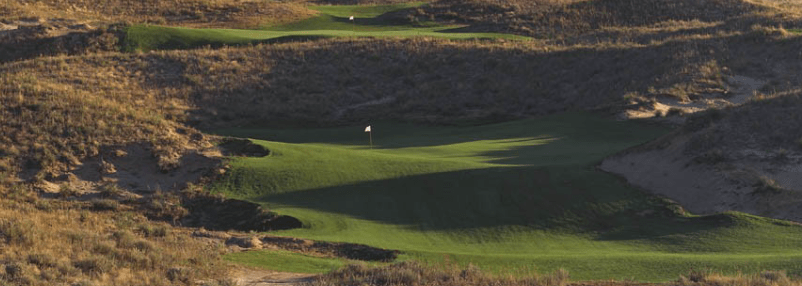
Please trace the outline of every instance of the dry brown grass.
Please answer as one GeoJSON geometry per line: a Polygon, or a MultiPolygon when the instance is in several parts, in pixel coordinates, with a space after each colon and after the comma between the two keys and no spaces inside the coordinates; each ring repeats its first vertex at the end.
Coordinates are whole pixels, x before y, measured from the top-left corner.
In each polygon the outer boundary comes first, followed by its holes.
{"type": "Polygon", "coordinates": [[[4,119],[1,128],[6,136],[0,137],[0,153],[4,154],[1,171],[14,173],[35,172],[28,175],[42,179],[57,171],[79,164],[82,158],[97,155],[102,145],[122,145],[134,142],[148,142],[155,147],[153,154],[169,161],[186,146],[207,143],[188,138],[198,132],[175,123],[185,116],[186,105],[173,94],[180,90],[148,88],[146,82],[131,81],[126,73],[134,72],[112,63],[118,63],[115,58],[129,58],[125,55],[111,56],[91,57],[79,59],[57,58],[42,59],[26,63],[8,65],[0,78],[0,102],[2,106],[0,112],[4,119]]]}
{"type": "Polygon", "coordinates": [[[690,140],[685,147],[686,153],[694,156],[705,157],[712,153],[718,154],[718,161],[738,161],[750,156],[751,152],[758,150],[766,155],[756,157],[767,157],[759,160],[774,161],[778,163],[797,163],[801,147],[800,142],[802,138],[802,112],[802,90],[797,89],[789,91],[769,94],[765,99],[756,98],[750,104],[729,110],[709,112],[692,118],[691,122],[682,130],[691,134],[690,140]]]}
{"type": "Polygon", "coordinates": [[[335,286],[400,286],[415,285],[438,286],[501,285],[554,286],[570,285],[575,286],[628,286],[637,285],[692,286],[734,285],[745,286],[797,286],[802,285],[802,281],[797,278],[790,277],[783,271],[764,271],[756,274],[746,275],[742,274],[728,275],[706,271],[692,271],[674,281],[663,283],[641,283],[633,281],[585,281],[575,282],[571,281],[568,272],[561,269],[546,275],[523,277],[503,277],[486,273],[471,265],[467,267],[443,267],[426,265],[412,261],[408,261],[382,267],[369,267],[362,265],[349,265],[343,268],[315,278],[302,285],[309,286],[326,285],[335,286]]]}
{"type": "Polygon", "coordinates": [[[4,199],[0,204],[0,242],[3,246],[0,251],[0,285],[57,285],[79,283],[78,285],[189,285],[197,281],[226,280],[227,268],[220,258],[221,247],[191,238],[188,231],[173,228],[166,224],[150,222],[140,214],[133,212],[130,206],[119,206],[116,211],[91,211],[96,205],[87,203],[37,199],[37,195],[18,185],[10,189],[0,187],[4,199]]]}
{"type": "Polygon", "coordinates": [[[251,28],[267,24],[284,23],[309,17],[315,13],[307,9],[302,2],[294,1],[285,2],[269,1],[235,0],[144,0],[136,1],[114,0],[105,1],[89,0],[45,0],[41,1],[23,0],[0,0],[0,19],[12,20],[30,18],[50,19],[55,18],[77,19],[94,23],[124,22],[203,27],[251,28]]]}
{"type": "MultiPolygon", "coordinates": [[[[0,126],[6,136],[0,138],[0,152],[5,155],[0,167],[15,174],[52,166],[64,169],[86,157],[96,155],[101,146],[145,142],[156,147],[154,153],[165,160],[176,157],[185,147],[207,144],[190,139],[199,132],[187,125],[204,128],[251,125],[331,125],[382,119],[444,123],[497,120],[541,115],[562,111],[617,107],[655,96],[670,95],[685,100],[693,100],[703,94],[724,92],[724,75],[732,74],[775,79],[771,88],[778,91],[791,89],[799,82],[800,68],[779,55],[794,53],[802,46],[802,39],[781,29],[756,26],[747,31],[703,36],[679,36],[645,45],[633,43],[561,46],[538,42],[517,43],[423,39],[341,39],[249,47],[161,52],[142,54],[100,54],[91,56],[42,58],[0,66],[0,113],[5,119],[0,126]]],[[[49,176],[46,170],[39,173],[39,179],[49,176]]]]}
{"type": "Polygon", "coordinates": [[[471,24],[464,30],[479,31],[494,31],[525,35],[548,40],[560,44],[611,42],[611,43],[634,42],[645,44],[655,40],[661,41],[676,35],[713,35],[719,33],[748,30],[753,25],[758,24],[770,26],[800,26],[801,5],[771,0],[758,1],[738,0],[607,0],[590,1],[558,0],[527,1],[519,0],[440,0],[418,9],[409,11],[410,15],[405,17],[419,21],[432,20],[471,24]]]}
{"type": "Polygon", "coordinates": [[[568,284],[569,280],[568,272],[561,269],[549,275],[522,278],[500,277],[488,274],[471,265],[465,268],[451,267],[444,268],[426,265],[415,262],[403,262],[384,267],[371,268],[363,265],[351,265],[321,276],[310,282],[303,284],[307,286],[327,285],[360,286],[364,285],[377,286],[397,286],[416,285],[439,286],[467,286],[478,285],[519,286],[525,285],[534,286],[562,286],[568,284]]]}
{"type": "Polygon", "coordinates": [[[732,285],[755,286],[797,286],[802,284],[798,277],[789,277],[785,271],[773,271],[767,270],[756,274],[746,275],[742,274],[732,275],[726,275],[718,273],[703,271],[692,271],[687,275],[681,276],[677,281],[666,283],[666,285],[677,286],[696,286],[719,285],[732,285]]]}

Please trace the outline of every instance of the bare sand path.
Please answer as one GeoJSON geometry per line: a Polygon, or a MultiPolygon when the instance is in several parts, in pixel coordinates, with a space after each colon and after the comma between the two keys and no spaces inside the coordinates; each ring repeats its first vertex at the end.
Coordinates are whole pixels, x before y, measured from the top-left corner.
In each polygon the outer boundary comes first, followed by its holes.
{"type": "Polygon", "coordinates": [[[305,282],[309,282],[316,274],[281,272],[260,269],[244,268],[234,273],[233,278],[237,285],[244,286],[291,286],[300,285],[305,282]]]}

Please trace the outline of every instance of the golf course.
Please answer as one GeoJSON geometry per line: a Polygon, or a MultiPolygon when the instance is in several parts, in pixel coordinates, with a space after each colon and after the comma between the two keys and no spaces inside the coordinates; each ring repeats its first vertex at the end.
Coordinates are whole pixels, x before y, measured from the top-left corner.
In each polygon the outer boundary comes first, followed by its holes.
{"type": "Polygon", "coordinates": [[[459,40],[482,39],[501,39],[525,41],[532,38],[517,35],[487,32],[464,32],[460,30],[465,26],[442,25],[432,22],[410,23],[391,18],[387,19],[381,17],[387,13],[419,6],[425,2],[412,2],[403,4],[387,5],[342,5],[310,6],[309,9],[317,11],[319,16],[282,25],[266,26],[259,29],[200,29],[146,25],[139,25],[127,27],[125,49],[131,51],[143,51],[199,48],[206,46],[230,46],[337,37],[373,37],[396,38],[429,37],[459,40]]]}
{"type": "Polygon", "coordinates": [[[802,0],[49,0],[0,0],[0,285],[263,286],[802,286],[802,0]]]}
{"type": "MultiPolygon", "coordinates": [[[[473,264],[478,268],[504,274],[548,273],[562,267],[578,280],[632,279],[656,282],[671,280],[693,269],[731,273],[751,273],[767,269],[788,269],[792,274],[802,270],[802,228],[797,224],[734,212],[701,216],[683,212],[679,206],[628,186],[622,179],[595,169],[601,158],[661,136],[667,129],[633,122],[621,122],[583,113],[571,113],[535,119],[467,127],[435,127],[385,122],[372,125],[375,147],[368,146],[368,134],[359,126],[325,129],[295,129],[289,130],[239,129],[220,131],[227,135],[252,138],[272,152],[266,157],[233,159],[231,173],[210,187],[212,191],[259,203],[273,211],[301,219],[305,227],[272,234],[321,240],[357,243],[403,251],[402,258],[434,263],[473,264]]],[[[227,259],[283,271],[314,272],[345,263],[321,259],[315,262],[302,255],[290,256],[265,251],[233,254],[227,259]]]]}

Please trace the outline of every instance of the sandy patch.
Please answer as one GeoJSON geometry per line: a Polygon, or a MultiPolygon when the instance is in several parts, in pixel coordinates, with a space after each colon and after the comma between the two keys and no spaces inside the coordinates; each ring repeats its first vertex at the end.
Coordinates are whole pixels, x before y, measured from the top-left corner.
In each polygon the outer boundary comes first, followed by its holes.
{"type": "MultiPolygon", "coordinates": [[[[70,189],[69,196],[84,200],[110,195],[102,193],[111,187],[115,189],[114,198],[121,200],[137,199],[160,191],[165,192],[178,191],[186,188],[189,183],[195,183],[206,177],[212,177],[225,172],[220,150],[216,147],[201,149],[185,149],[182,154],[176,154],[176,160],[170,169],[165,169],[164,163],[159,161],[148,144],[132,144],[124,146],[112,146],[102,148],[97,156],[88,158],[81,162],[74,162],[74,167],[62,173],[49,175],[47,179],[36,182],[35,186],[42,196],[51,198],[64,197],[65,189],[70,189]]],[[[37,170],[22,172],[34,174],[37,170]]]]}
{"type": "Polygon", "coordinates": [[[316,276],[315,274],[280,272],[260,269],[240,269],[233,273],[233,279],[236,283],[236,285],[247,286],[275,286],[279,285],[281,286],[300,285],[305,282],[309,282],[312,278],[316,276]]]}
{"type": "Polygon", "coordinates": [[[667,116],[666,120],[673,121],[680,123],[685,120],[677,119],[677,115],[689,114],[698,112],[713,108],[722,108],[740,105],[746,103],[753,97],[757,90],[764,86],[766,82],[764,81],[744,76],[736,75],[726,77],[727,87],[722,93],[710,94],[702,94],[698,99],[685,101],[670,95],[657,95],[651,103],[646,105],[640,106],[636,109],[625,110],[621,116],[627,119],[635,119],[652,118],[662,116],[667,116]]]}
{"type": "Polygon", "coordinates": [[[750,190],[742,187],[742,183],[728,179],[713,169],[694,163],[691,158],[684,156],[679,148],[680,144],[675,144],[666,149],[634,153],[611,157],[603,161],[600,166],[602,170],[624,176],[630,184],[676,201],[691,212],[698,214],[707,214],[729,210],[735,207],[745,208],[746,204],[742,202],[750,190]]]}
{"type": "Polygon", "coordinates": [[[709,214],[727,211],[738,211],[757,215],[802,222],[802,185],[802,165],[796,164],[781,166],[758,160],[740,160],[735,163],[710,164],[697,162],[690,156],[683,152],[688,136],[680,136],[664,148],[630,151],[604,159],[599,168],[605,171],[623,176],[631,184],[652,193],[672,199],[694,214],[709,214]],[[784,190],[776,191],[767,191],[760,186],[767,180],[773,180],[784,190]]]}
{"type": "Polygon", "coordinates": [[[122,188],[140,194],[147,194],[159,191],[179,190],[186,187],[187,183],[197,181],[205,175],[210,175],[213,169],[221,163],[220,158],[208,157],[196,150],[188,151],[178,159],[178,165],[174,169],[165,171],[159,166],[159,162],[148,146],[141,144],[134,144],[125,147],[113,148],[108,148],[99,156],[88,159],[72,172],[80,181],[93,182],[113,182],[122,188]]]}

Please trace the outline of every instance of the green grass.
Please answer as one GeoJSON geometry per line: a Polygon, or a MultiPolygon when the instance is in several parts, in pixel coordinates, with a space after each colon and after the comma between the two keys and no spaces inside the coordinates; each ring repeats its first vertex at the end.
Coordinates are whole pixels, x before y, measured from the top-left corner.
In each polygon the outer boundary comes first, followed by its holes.
{"type": "Polygon", "coordinates": [[[262,250],[258,251],[251,251],[237,252],[224,256],[225,260],[232,261],[241,264],[253,267],[265,268],[277,271],[303,273],[324,273],[341,267],[346,264],[347,260],[315,257],[286,251],[276,250],[262,250]]]}
{"type": "Polygon", "coordinates": [[[579,112],[537,119],[470,127],[435,127],[377,122],[373,124],[375,148],[368,148],[364,126],[326,129],[267,130],[251,129],[225,130],[224,134],[272,140],[256,141],[273,151],[269,157],[235,159],[227,176],[211,187],[212,191],[261,203],[271,210],[301,219],[306,227],[279,234],[321,240],[351,242],[405,251],[405,258],[437,263],[475,264],[483,269],[503,273],[550,272],[558,268],[568,269],[574,279],[634,279],[644,281],[664,281],[674,279],[692,269],[709,269],[731,273],[742,271],[746,273],[769,269],[784,269],[795,275],[802,271],[802,227],[781,221],[734,213],[703,216],[683,215],[672,202],[650,196],[628,186],[619,178],[596,170],[594,166],[606,156],[664,134],[667,130],[631,122],[618,122],[579,112]]]}
{"type": "Polygon", "coordinates": [[[407,3],[403,3],[384,5],[336,5],[310,6],[309,8],[320,12],[321,14],[325,14],[337,17],[347,18],[353,16],[358,19],[361,18],[374,18],[386,13],[405,9],[419,7],[427,3],[425,2],[411,2],[407,3]]]}
{"type": "Polygon", "coordinates": [[[319,16],[279,26],[266,27],[262,30],[212,29],[197,29],[143,25],[134,25],[127,29],[123,49],[127,51],[136,51],[189,49],[207,46],[240,45],[333,37],[397,37],[401,38],[418,37],[434,37],[458,40],[473,39],[493,39],[526,40],[531,38],[516,35],[496,33],[479,33],[461,32],[461,26],[442,26],[432,23],[406,23],[380,18],[381,14],[395,10],[419,6],[422,2],[391,5],[367,6],[316,6],[310,7],[321,12],[319,16]],[[355,21],[349,21],[350,15],[355,15],[355,21]]]}

